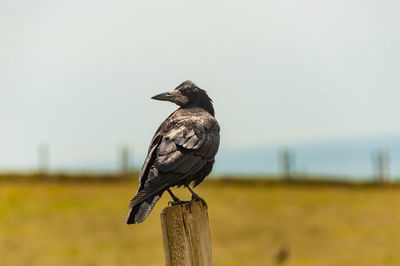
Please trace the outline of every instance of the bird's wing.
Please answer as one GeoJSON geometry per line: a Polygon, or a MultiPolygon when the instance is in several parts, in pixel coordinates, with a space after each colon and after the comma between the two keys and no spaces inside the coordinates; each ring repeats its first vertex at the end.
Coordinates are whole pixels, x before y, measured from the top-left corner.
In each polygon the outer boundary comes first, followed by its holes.
{"type": "Polygon", "coordinates": [[[188,175],[196,173],[206,162],[213,159],[218,148],[219,144],[219,137],[218,130],[211,127],[196,123],[190,120],[186,120],[181,123],[177,123],[166,133],[157,149],[157,157],[155,160],[154,165],[160,172],[175,173],[185,177],[188,175]]]}
{"type": "Polygon", "coordinates": [[[139,181],[140,183],[144,183],[147,175],[148,175],[149,169],[154,162],[155,159],[157,155],[155,152],[160,143],[162,139],[162,135],[157,132],[153,138],[150,146],[148,152],[147,156],[141,169],[141,171],[139,177],[139,181]]]}
{"type": "Polygon", "coordinates": [[[140,176],[140,187],[134,199],[132,200],[131,205],[137,204],[149,196],[160,192],[171,186],[175,185],[188,176],[196,173],[209,161],[213,160],[219,145],[219,128],[217,123],[205,126],[197,123],[189,119],[177,121],[172,120],[164,126],[154,138],[140,176]]]}

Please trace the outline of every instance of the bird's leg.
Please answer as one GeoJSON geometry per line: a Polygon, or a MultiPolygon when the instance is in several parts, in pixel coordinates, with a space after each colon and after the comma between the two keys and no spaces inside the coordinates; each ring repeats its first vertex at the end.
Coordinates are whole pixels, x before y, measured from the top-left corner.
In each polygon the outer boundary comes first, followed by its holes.
{"type": "Polygon", "coordinates": [[[180,200],[176,195],[172,193],[172,191],[168,188],[167,190],[170,195],[172,198],[174,202],[180,201],[180,200]]]}
{"type": "Polygon", "coordinates": [[[199,196],[189,185],[185,185],[191,193],[192,195],[192,200],[191,200],[192,202],[197,201],[199,201],[203,203],[203,206],[204,204],[207,208],[207,205],[204,199],[199,196]]]}
{"type": "Polygon", "coordinates": [[[189,203],[187,201],[183,201],[179,199],[176,195],[172,193],[172,191],[168,188],[167,190],[170,195],[171,196],[173,200],[171,203],[171,201],[167,204],[169,205],[171,204],[173,206],[181,204],[189,203]]]}

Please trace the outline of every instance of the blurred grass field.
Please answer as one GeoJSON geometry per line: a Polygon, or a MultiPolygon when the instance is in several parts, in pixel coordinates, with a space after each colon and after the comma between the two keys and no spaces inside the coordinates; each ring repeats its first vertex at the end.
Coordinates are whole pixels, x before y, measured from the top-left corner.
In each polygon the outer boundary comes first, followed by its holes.
{"type": "MultiPolygon", "coordinates": [[[[277,255],[282,252],[289,255],[282,265],[400,265],[400,186],[348,186],[316,185],[270,184],[259,181],[253,183],[211,180],[200,185],[197,190],[208,202],[215,266],[256,265],[277,265],[277,255]]],[[[169,200],[169,195],[165,194],[144,224],[127,226],[124,222],[128,203],[138,186],[134,181],[114,182],[57,183],[39,182],[0,182],[0,265],[8,266],[29,265],[37,266],[72,265],[164,265],[164,259],[159,214],[169,200]]],[[[175,189],[178,195],[189,198],[189,194],[181,189],[175,189]]]]}

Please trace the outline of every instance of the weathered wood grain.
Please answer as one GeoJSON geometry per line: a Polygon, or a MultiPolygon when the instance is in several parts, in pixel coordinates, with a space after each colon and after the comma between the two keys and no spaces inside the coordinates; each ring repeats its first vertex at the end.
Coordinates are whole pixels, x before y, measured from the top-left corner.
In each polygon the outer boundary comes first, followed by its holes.
{"type": "Polygon", "coordinates": [[[168,266],[212,266],[213,263],[210,232],[207,208],[201,201],[197,202],[173,206],[165,208],[161,214],[161,222],[166,264],[168,266]]]}

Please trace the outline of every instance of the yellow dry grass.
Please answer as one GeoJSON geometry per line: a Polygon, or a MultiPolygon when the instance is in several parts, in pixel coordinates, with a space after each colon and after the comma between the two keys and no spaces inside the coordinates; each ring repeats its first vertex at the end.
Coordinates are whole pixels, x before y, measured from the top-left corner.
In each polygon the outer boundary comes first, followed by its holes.
{"type": "MultiPolygon", "coordinates": [[[[198,192],[208,201],[215,266],[262,265],[276,265],[278,252],[289,254],[282,265],[364,265],[400,265],[400,187],[364,187],[292,185],[277,185],[226,183],[218,181],[205,183],[199,186],[198,192]]],[[[8,266],[29,265],[35,266],[78,265],[164,265],[164,260],[159,215],[162,208],[166,206],[169,196],[165,194],[150,216],[143,224],[128,226],[124,224],[128,203],[136,188],[136,183],[131,182],[111,183],[22,183],[2,182],[0,186],[0,265],[8,266]]],[[[189,197],[188,193],[180,191],[178,194],[189,197]]]]}

